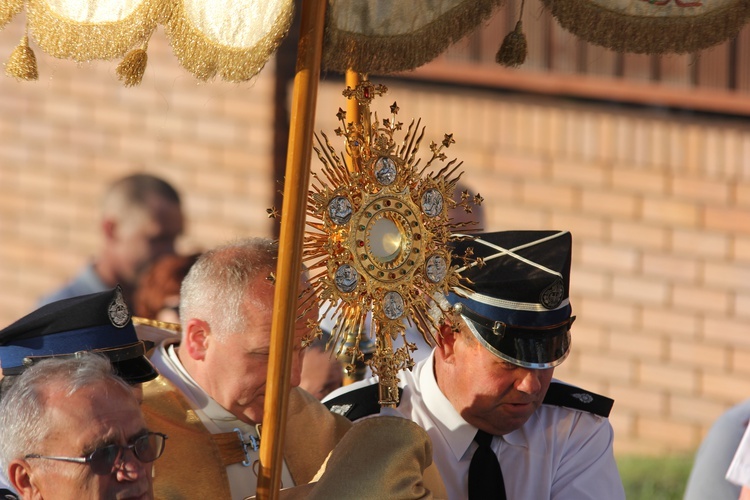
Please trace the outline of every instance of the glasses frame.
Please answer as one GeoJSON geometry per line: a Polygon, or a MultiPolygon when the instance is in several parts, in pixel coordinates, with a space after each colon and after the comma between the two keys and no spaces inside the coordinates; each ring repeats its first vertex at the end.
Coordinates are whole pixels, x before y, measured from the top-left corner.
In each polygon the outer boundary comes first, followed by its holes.
{"type": "Polygon", "coordinates": [[[134,456],[142,463],[150,463],[160,458],[163,453],[168,436],[162,433],[156,432],[149,432],[137,437],[131,444],[125,445],[111,444],[97,448],[89,454],[81,457],[50,456],[38,454],[28,454],[23,458],[27,459],[34,458],[59,461],[84,464],[88,464],[92,468],[92,472],[98,475],[104,475],[111,474],[121,464],[123,456],[126,450],[131,450],[134,456]],[[152,460],[145,460],[140,457],[136,447],[140,441],[151,439],[153,435],[161,437],[160,444],[160,448],[152,460]],[[108,448],[116,448],[117,452],[109,470],[105,471],[94,463],[94,455],[108,448]]]}

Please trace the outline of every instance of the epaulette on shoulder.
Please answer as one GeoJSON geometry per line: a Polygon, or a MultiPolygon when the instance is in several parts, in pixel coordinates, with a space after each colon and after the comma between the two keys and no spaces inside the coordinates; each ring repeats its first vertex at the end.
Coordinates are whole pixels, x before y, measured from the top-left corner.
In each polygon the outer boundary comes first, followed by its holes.
{"type": "Polygon", "coordinates": [[[608,417],[614,404],[614,400],[582,389],[578,387],[552,381],[544,399],[543,404],[559,406],[589,412],[604,417],[608,417]]]}
{"type": "MultiPolygon", "coordinates": [[[[343,394],[323,403],[331,411],[341,415],[352,421],[355,421],[366,416],[376,414],[380,412],[379,395],[379,384],[372,384],[343,394]]],[[[398,387],[399,399],[403,392],[403,388],[398,387]]]]}

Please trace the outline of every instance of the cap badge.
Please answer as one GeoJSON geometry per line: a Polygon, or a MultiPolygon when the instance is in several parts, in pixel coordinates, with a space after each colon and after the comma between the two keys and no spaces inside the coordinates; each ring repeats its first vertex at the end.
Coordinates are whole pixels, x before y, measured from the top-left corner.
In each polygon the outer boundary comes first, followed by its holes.
{"type": "Polygon", "coordinates": [[[120,328],[125,327],[130,318],[130,314],[119,287],[118,286],[114,298],[108,307],[108,312],[109,318],[114,327],[120,328]]]}
{"type": "Polygon", "coordinates": [[[540,302],[546,309],[555,309],[561,304],[564,294],[564,286],[561,279],[558,279],[543,290],[540,296],[540,302]]]}

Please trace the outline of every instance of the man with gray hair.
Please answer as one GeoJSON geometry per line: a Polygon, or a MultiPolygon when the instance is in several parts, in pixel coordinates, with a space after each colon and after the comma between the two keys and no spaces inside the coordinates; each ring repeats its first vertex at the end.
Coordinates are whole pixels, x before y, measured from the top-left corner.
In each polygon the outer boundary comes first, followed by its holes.
{"type": "Polygon", "coordinates": [[[165,435],[148,430],[136,398],[130,386],[114,374],[110,362],[102,355],[82,353],[74,357],[51,358],[41,361],[23,372],[0,402],[0,464],[22,499],[95,499],[126,498],[153,499],[151,464],[164,451],[165,435]]]}
{"type": "MultiPolygon", "coordinates": [[[[143,407],[147,422],[170,435],[170,448],[155,469],[154,492],[158,498],[222,498],[243,499],[256,493],[258,456],[269,360],[274,289],[272,274],[276,270],[277,244],[269,239],[256,238],[236,242],[205,252],[191,268],[182,285],[180,308],[182,333],[180,342],[166,341],[156,348],[151,359],[161,376],[145,385],[143,407]]],[[[302,357],[302,340],[307,331],[306,321],[317,321],[317,307],[311,307],[296,325],[282,471],[282,488],[298,486],[295,497],[324,498],[423,498],[443,484],[436,476],[423,476],[423,471],[431,463],[431,448],[425,432],[401,417],[382,417],[354,426],[344,418],[329,412],[316,398],[299,388],[302,357]],[[333,449],[326,471],[315,485],[308,487],[333,449]]]]}

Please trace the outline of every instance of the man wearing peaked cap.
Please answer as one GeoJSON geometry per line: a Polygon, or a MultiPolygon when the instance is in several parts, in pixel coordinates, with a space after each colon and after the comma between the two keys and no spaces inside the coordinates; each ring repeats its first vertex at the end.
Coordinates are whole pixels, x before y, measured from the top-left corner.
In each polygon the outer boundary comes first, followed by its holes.
{"type": "Polygon", "coordinates": [[[51,357],[71,356],[84,351],[98,352],[109,358],[119,376],[132,385],[138,384],[154,379],[158,374],[146,356],[146,346],[138,338],[119,286],[110,290],[61,300],[43,306],[0,331],[0,365],[3,375],[2,386],[4,391],[12,379],[39,360],[51,357]]]}
{"type": "MultiPolygon", "coordinates": [[[[0,331],[0,368],[2,372],[0,383],[0,398],[8,391],[17,377],[29,367],[44,359],[75,356],[82,352],[95,352],[106,356],[114,367],[115,373],[127,383],[140,389],[140,384],[156,378],[158,374],[146,355],[146,345],[137,338],[128,308],[123,299],[122,291],[119,286],[110,290],[61,300],[44,305],[0,331]]],[[[6,478],[0,476],[0,498],[16,498],[12,492],[6,478]]],[[[136,390],[136,397],[141,398],[136,390]]]]}
{"type": "MultiPolygon", "coordinates": [[[[455,265],[464,279],[463,286],[455,287],[440,306],[446,312],[439,343],[426,359],[418,363],[411,372],[401,373],[402,396],[397,410],[426,429],[433,443],[433,456],[452,499],[500,498],[517,499],[624,499],[624,492],[613,455],[613,430],[607,418],[613,402],[606,398],[552,379],[554,368],[567,358],[571,344],[570,329],[574,319],[569,298],[572,235],[565,231],[509,231],[480,234],[457,242],[452,249],[455,265]]],[[[344,387],[323,400],[329,408],[354,420],[377,411],[377,378],[344,387]]]]}

